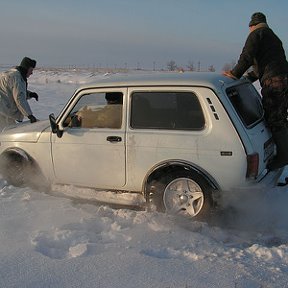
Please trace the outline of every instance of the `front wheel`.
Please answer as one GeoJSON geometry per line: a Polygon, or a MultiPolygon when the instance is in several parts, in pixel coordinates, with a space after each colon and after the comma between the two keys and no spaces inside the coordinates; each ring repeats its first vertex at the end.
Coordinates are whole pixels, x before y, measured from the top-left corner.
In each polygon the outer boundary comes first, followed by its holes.
{"type": "Polygon", "coordinates": [[[8,184],[12,185],[16,187],[23,187],[28,186],[37,189],[48,191],[50,188],[50,184],[43,175],[40,170],[36,163],[34,163],[29,159],[24,159],[21,155],[17,154],[12,154],[8,155],[1,156],[0,163],[0,169],[4,179],[8,182],[8,184]]]}
{"type": "Polygon", "coordinates": [[[157,210],[171,214],[181,214],[185,216],[201,219],[207,219],[212,209],[213,204],[211,192],[211,188],[208,184],[196,171],[182,171],[174,172],[167,176],[164,176],[157,181],[154,182],[149,193],[149,203],[155,205],[157,210]]]}
{"type": "Polygon", "coordinates": [[[26,181],[26,177],[25,168],[26,168],[28,164],[20,155],[14,154],[12,155],[6,156],[1,159],[1,171],[4,177],[4,178],[8,183],[8,184],[12,185],[16,187],[21,187],[25,185],[26,181]]]}

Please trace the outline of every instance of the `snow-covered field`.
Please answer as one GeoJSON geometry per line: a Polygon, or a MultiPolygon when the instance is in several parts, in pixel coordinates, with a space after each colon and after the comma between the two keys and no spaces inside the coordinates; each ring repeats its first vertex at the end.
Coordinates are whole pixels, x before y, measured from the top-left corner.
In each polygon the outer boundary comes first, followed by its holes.
{"type": "MultiPolygon", "coordinates": [[[[249,288],[288,287],[288,195],[286,187],[278,187],[268,192],[262,197],[239,196],[238,214],[219,215],[213,224],[202,223],[159,213],[128,209],[124,207],[114,208],[101,204],[78,201],[59,195],[59,191],[52,193],[45,193],[27,188],[17,188],[5,185],[5,181],[0,178],[0,287],[59,288],[85,287],[150,288],[188,288],[226,287],[249,288]]],[[[31,100],[31,105],[36,117],[45,120],[52,111],[56,116],[78,85],[110,75],[83,70],[79,71],[51,70],[36,70],[29,80],[29,88],[39,94],[39,102],[31,100]]],[[[76,187],[62,187],[73,193],[76,187]]]]}

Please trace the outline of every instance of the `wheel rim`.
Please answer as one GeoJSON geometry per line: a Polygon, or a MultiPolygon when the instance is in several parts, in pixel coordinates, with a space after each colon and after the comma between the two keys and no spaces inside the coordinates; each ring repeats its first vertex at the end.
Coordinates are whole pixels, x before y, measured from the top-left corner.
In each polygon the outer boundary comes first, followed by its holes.
{"type": "Polygon", "coordinates": [[[177,178],[168,184],[164,191],[163,198],[164,205],[166,210],[166,212],[174,214],[179,213],[184,213],[194,217],[200,212],[203,206],[204,202],[204,194],[200,186],[196,182],[189,178],[177,178]]]}

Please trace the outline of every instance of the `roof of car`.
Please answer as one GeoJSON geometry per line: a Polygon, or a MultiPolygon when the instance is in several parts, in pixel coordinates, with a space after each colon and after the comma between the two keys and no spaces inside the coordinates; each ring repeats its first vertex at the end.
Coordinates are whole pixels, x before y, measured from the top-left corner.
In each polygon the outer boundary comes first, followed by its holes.
{"type": "Polygon", "coordinates": [[[228,85],[236,81],[218,73],[212,72],[186,72],[182,73],[168,72],[151,72],[149,73],[139,73],[129,74],[115,75],[115,74],[104,76],[104,78],[98,80],[92,83],[92,82],[81,87],[77,90],[82,90],[83,88],[116,87],[154,86],[200,86],[209,87],[214,89],[225,84],[228,85]]]}

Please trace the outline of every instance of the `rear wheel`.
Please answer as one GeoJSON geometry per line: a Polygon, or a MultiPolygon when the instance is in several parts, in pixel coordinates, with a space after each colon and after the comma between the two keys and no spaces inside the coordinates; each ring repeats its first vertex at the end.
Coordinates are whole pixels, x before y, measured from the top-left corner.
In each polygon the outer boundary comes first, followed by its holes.
{"type": "Polygon", "coordinates": [[[148,199],[151,205],[155,205],[157,210],[160,211],[172,214],[178,214],[199,219],[207,219],[213,207],[212,195],[211,194],[212,189],[204,179],[198,173],[193,171],[182,170],[173,172],[169,175],[161,177],[158,181],[154,181],[151,187],[148,199]]]}

